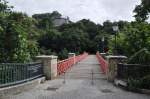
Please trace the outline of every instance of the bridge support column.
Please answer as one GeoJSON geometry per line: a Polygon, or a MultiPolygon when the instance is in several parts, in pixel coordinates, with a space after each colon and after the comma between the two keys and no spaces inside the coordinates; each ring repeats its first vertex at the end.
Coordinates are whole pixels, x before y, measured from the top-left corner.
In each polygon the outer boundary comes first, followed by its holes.
{"type": "Polygon", "coordinates": [[[107,80],[111,82],[113,82],[117,76],[117,65],[118,63],[122,63],[126,62],[127,57],[125,56],[106,56],[107,61],[108,63],[108,67],[106,75],[107,73],[107,80]]]}
{"type": "Polygon", "coordinates": [[[37,56],[36,59],[38,62],[42,62],[43,64],[43,69],[44,75],[45,75],[47,80],[53,79],[57,77],[57,56],[53,56],[53,55],[50,56],[44,55],[40,56],[37,56]]]}
{"type": "Polygon", "coordinates": [[[68,53],[68,58],[73,57],[74,59],[74,65],[76,62],[75,55],[76,57],[75,53],[68,53]]]}

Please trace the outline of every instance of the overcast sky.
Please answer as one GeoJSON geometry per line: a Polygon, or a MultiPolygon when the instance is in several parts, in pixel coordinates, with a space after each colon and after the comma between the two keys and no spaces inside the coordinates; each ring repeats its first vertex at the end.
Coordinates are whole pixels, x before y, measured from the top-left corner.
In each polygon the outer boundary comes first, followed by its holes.
{"type": "Polygon", "coordinates": [[[32,14],[41,13],[51,12],[56,10],[62,14],[64,16],[69,16],[71,21],[77,21],[84,18],[89,19],[97,23],[101,23],[105,21],[106,20],[116,21],[119,20],[125,20],[129,21],[134,20],[133,15],[134,15],[133,12],[132,12],[136,5],[140,3],[141,0],[6,0],[10,2],[10,4],[14,6],[15,7],[14,10],[24,12],[31,16],[32,14]]]}

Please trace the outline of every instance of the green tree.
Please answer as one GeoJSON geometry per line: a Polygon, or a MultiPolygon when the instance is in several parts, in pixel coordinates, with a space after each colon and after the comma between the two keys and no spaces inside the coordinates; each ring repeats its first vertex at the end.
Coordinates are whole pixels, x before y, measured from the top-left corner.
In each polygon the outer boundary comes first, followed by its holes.
{"type": "Polygon", "coordinates": [[[61,48],[65,47],[66,48],[70,51],[75,52],[81,52],[87,49],[86,48],[86,47],[88,39],[87,40],[88,36],[87,34],[86,34],[81,30],[77,28],[71,28],[66,30],[62,33],[61,38],[62,43],[61,48]]]}
{"type": "MultiPolygon", "coordinates": [[[[118,49],[121,53],[122,54],[129,56],[130,56],[135,53],[142,49],[143,48],[148,48],[146,49],[150,50],[150,25],[148,23],[144,22],[130,22],[132,23],[128,23],[128,25],[126,25],[122,31],[121,30],[117,37],[117,47],[118,49]]],[[[111,47],[109,48],[113,48],[114,46],[114,40],[113,38],[110,42],[111,47]]]]}
{"type": "Polygon", "coordinates": [[[32,18],[30,18],[25,14],[17,12],[12,12],[11,9],[13,7],[8,6],[8,2],[4,0],[0,0],[0,36],[0,62],[27,62],[32,60],[30,59],[36,55],[37,55],[38,51],[37,45],[35,40],[31,40],[30,35],[31,31],[34,30],[33,25],[33,21],[29,20],[32,18]],[[32,26],[32,30],[31,28],[32,26]]]}
{"type": "Polygon", "coordinates": [[[141,0],[141,4],[136,6],[133,12],[137,13],[135,15],[136,20],[139,21],[144,21],[148,19],[150,17],[148,16],[150,12],[150,0],[141,0]]]}
{"type": "Polygon", "coordinates": [[[69,53],[67,49],[65,47],[64,49],[60,51],[58,55],[59,55],[59,59],[63,60],[61,59],[67,59],[68,57],[68,53],[69,53]]]}
{"type": "Polygon", "coordinates": [[[0,13],[8,13],[12,11],[10,10],[14,7],[13,6],[9,6],[7,1],[5,0],[0,0],[0,13]]]}
{"type": "Polygon", "coordinates": [[[9,23],[7,23],[4,28],[3,26],[3,30],[4,31],[0,32],[1,36],[0,43],[1,41],[0,46],[0,62],[25,62],[30,61],[31,58],[29,50],[28,51],[27,35],[22,26],[18,24],[17,24],[14,22],[8,22],[8,20],[6,21],[9,23]]]}
{"type": "Polygon", "coordinates": [[[59,47],[62,45],[58,45],[61,43],[60,40],[61,33],[54,29],[49,29],[51,30],[46,31],[46,34],[44,34],[39,38],[38,43],[39,41],[39,45],[42,49],[42,47],[46,48],[46,50],[51,49],[52,51],[59,52],[61,48],[59,47]]]}

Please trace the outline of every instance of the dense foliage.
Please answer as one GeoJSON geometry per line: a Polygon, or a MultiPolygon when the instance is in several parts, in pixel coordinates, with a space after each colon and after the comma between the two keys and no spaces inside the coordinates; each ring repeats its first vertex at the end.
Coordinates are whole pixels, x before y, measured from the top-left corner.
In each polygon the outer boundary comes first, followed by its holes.
{"type": "Polygon", "coordinates": [[[135,14],[136,12],[135,17],[138,22],[139,21],[144,21],[148,19],[149,18],[150,8],[150,0],[141,0],[141,4],[136,6],[134,10],[135,14]]]}
{"type": "Polygon", "coordinates": [[[149,86],[150,80],[150,75],[148,75],[140,79],[135,79],[131,78],[133,79],[128,79],[128,88],[129,90],[138,91],[137,89],[150,89],[150,84],[149,86]]]}
{"type": "Polygon", "coordinates": [[[112,28],[113,25],[119,25],[119,32],[117,32],[117,49],[119,54],[130,56],[143,48],[150,50],[150,24],[146,22],[141,22],[146,19],[147,19],[149,11],[149,4],[147,0],[142,0],[142,3],[135,8],[134,12],[136,12],[135,19],[136,17],[137,21],[131,22],[122,21],[114,22],[110,22],[109,20],[105,21],[102,25],[100,24],[96,24],[88,19],[83,19],[76,22],[71,22],[71,20],[69,24],[64,24],[58,27],[54,27],[53,21],[55,18],[59,18],[62,16],[59,12],[55,11],[51,13],[36,14],[31,17],[29,17],[25,14],[17,12],[13,12],[11,6],[9,6],[5,0],[0,0],[0,35],[1,33],[0,40],[0,62],[23,62],[30,61],[33,57],[39,53],[42,54],[51,54],[58,55],[62,59],[68,57],[64,53],[72,52],[81,53],[85,51],[90,53],[94,53],[99,50],[101,53],[105,48],[109,49],[109,53],[113,53],[115,43],[114,36],[115,33],[112,28]],[[141,6],[143,10],[138,9],[138,6],[141,6]],[[146,15],[146,18],[142,16],[140,15],[146,15]],[[104,38],[104,42],[102,42],[102,38],[104,38]],[[145,13],[141,14],[140,12],[145,13]],[[144,12],[146,9],[146,13],[144,12]]]}
{"type": "MultiPolygon", "coordinates": [[[[82,51],[96,52],[95,44],[94,45],[93,41],[98,33],[97,25],[94,23],[88,20],[82,20],[76,23],[65,24],[59,27],[55,28],[48,28],[50,29],[45,31],[45,32],[39,40],[40,47],[45,47],[46,49],[50,49],[49,48],[58,53],[59,52],[63,49],[65,48],[69,51],[74,52],[84,52],[82,51]],[[89,25],[90,26],[85,26],[88,24],[84,23],[83,25],[83,21],[86,21],[89,25]],[[93,29],[92,27],[93,25],[93,29]]],[[[46,30],[46,27],[45,28],[46,30]]]]}
{"type": "Polygon", "coordinates": [[[142,49],[134,54],[135,55],[131,56],[128,62],[130,64],[140,64],[149,65],[150,63],[149,59],[150,61],[150,52],[145,48],[144,48],[142,49]]]}
{"type": "MultiPolygon", "coordinates": [[[[126,55],[130,57],[131,56],[135,53],[144,48],[148,48],[146,49],[150,50],[150,24],[145,22],[133,22],[129,23],[123,26],[125,27],[121,30],[120,31],[117,35],[117,48],[119,53],[122,54],[126,55]]],[[[114,40],[113,38],[110,43],[108,44],[110,44],[110,48],[114,47],[113,46],[114,40]]]]}
{"type": "Polygon", "coordinates": [[[35,42],[32,39],[32,43],[29,37],[31,37],[29,33],[31,32],[30,29],[32,26],[31,24],[33,23],[27,15],[20,13],[16,12],[12,12],[9,6],[8,6],[6,1],[2,0],[0,2],[0,9],[1,7],[0,16],[0,62],[29,62],[33,56],[37,54],[37,50],[38,50],[35,42]]]}

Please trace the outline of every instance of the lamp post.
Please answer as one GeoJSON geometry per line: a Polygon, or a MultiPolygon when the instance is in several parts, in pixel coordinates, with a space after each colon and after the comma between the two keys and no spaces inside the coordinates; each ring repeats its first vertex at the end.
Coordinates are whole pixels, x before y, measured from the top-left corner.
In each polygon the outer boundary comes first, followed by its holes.
{"type": "Polygon", "coordinates": [[[102,50],[104,54],[104,42],[105,40],[104,35],[101,40],[102,42],[102,50]]]}
{"type": "Polygon", "coordinates": [[[117,33],[119,30],[119,29],[118,25],[114,25],[113,27],[112,25],[113,30],[115,33],[115,53],[113,54],[117,54],[117,33]]]}

